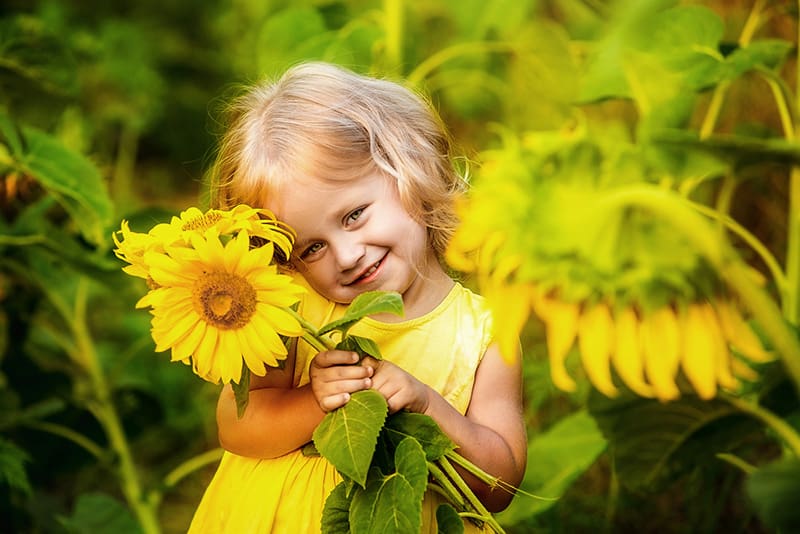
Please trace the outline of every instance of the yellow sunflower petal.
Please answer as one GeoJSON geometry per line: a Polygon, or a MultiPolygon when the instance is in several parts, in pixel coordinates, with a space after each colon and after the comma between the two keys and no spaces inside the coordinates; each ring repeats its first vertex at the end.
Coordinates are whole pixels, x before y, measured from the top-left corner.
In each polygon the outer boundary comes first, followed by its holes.
{"type": "Polygon", "coordinates": [[[193,355],[197,349],[206,332],[207,322],[200,320],[194,324],[192,329],[186,337],[185,337],[172,348],[172,361],[185,361],[193,355]]]}
{"type": "Polygon", "coordinates": [[[277,333],[287,336],[298,336],[302,334],[302,328],[297,320],[287,312],[283,310],[273,306],[257,303],[256,308],[258,314],[262,314],[269,322],[277,333]]]}
{"type": "Polygon", "coordinates": [[[683,372],[700,398],[707,400],[712,398],[717,394],[716,359],[717,345],[713,338],[713,334],[707,323],[707,317],[700,304],[693,303],[688,306],[683,322],[683,347],[681,360],[683,372]]]}
{"type": "Polygon", "coordinates": [[[645,316],[641,324],[641,332],[646,376],[652,386],[657,398],[662,401],[667,401],[676,399],[681,395],[675,381],[680,362],[680,333],[677,318],[674,311],[669,307],[662,307],[645,316]]]}
{"type": "Polygon", "coordinates": [[[739,311],[732,302],[720,300],[716,304],[716,308],[722,329],[723,333],[734,349],[747,359],[755,363],[764,363],[772,361],[776,358],[766,351],[758,337],[752,329],[748,322],[744,320],[739,311]]]}
{"type": "Polygon", "coordinates": [[[721,327],[714,309],[709,302],[701,304],[701,310],[705,318],[708,331],[713,343],[716,380],[721,387],[730,390],[736,389],[739,385],[738,381],[734,376],[731,367],[731,356],[721,327]]]}
{"type": "Polygon", "coordinates": [[[193,330],[194,326],[198,319],[197,315],[192,312],[176,319],[165,319],[158,317],[153,317],[153,328],[151,333],[156,345],[155,352],[162,352],[169,349],[188,335],[193,330]]]}
{"type": "Polygon", "coordinates": [[[193,273],[185,268],[185,264],[180,263],[166,254],[153,252],[149,252],[144,255],[144,259],[149,269],[151,277],[161,286],[180,286],[191,285],[194,280],[193,273]]]}
{"type": "Polygon", "coordinates": [[[248,255],[249,247],[249,237],[247,231],[243,229],[236,237],[232,239],[225,245],[224,264],[225,270],[230,273],[236,273],[240,262],[242,258],[248,255]]]}
{"type": "Polygon", "coordinates": [[[207,265],[210,270],[220,271],[224,271],[225,259],[225,253],[224,248],[218,237],[213,235],[206,239],[198,235],[192,235],[191,240],[192,246],[197,252],[200,260],[203,264],[207,265]]]}
{"type": "Polygon", "coordinates": [[[577,332],[579,312],[579,305],[575,303],[565,302],[543,297],[534,297],[534,309],[544,322],[546,330],[546,341],[550,365],[551,378],[555,386],[564,391],[571,392],[576,390],[576,384],[566,370],[565,361],[574,342],[577,332]]]}
{"type": "Polygon", "coordinates": [[[641,396],[649,398],[654,396],[653,388],[644,380],[644,367],[639,328],[639,321],[633,308],[626,307],[616,314],[615,323],[615,334],[616,340],[615,349],[612,354],[612,362],[620,378],[632,391],[641,396]]]}
{"type": "Polygon", "coordinates": [[[216,362],[219,367],[220,376],[223,383],[233,382],[238,383],[241,378],[243,360],[242,357],[242,351],[238,341],[238,337],[234,330],[221,330],[219,334],[216,355],[216,362]]]}
{"type": "Polygon", "coordinates": [[[759,374],[743,361],[737,358],[733,358],[731,362],[732,370],[735,377],[740,378],[749,382],[754,382],[758,380],[759,374]]]}
{"type": "Polygon", "coordinates": [[[614,335],[614,324],[608,307],[604,302],[587,309],[581,316],[578,323],[578,342],[582,363],[589,379],[598,390],[609,397],[614,397],[619,393],[613,383],[610,370],[610,357],[613,349],[614,335]]]}
{"type": "MultiPolygon", "coordinates": [[[[250,319],[254,329],[259,332],[259,338],[258,343],[253,344],[253,348],[262,351],[268,351],[275,354],[285,354],[286,348],[279,336],[277,331],[269,316],[268,310],[272,307],[258,303],[256,307],[256,314],[250,319]]],[[[293,336],[298,334],[289,334],[293,336]]]]}
{"type": "Polygon", "coordinates": [[[277,365],[278,359],[284,359],[288,353],[287,349],[282,340],[273,333],[279,344],[280,342],[280,347],[270,344],[270,348],[266,346],[264,337],[255,322],[240,330],[240,333],[247,338],[248,344],[253,354],[268,365],[273,367],[277,365]]]}
{"type": "Polygon", "coordinates": [[[265,361],[264,357],[269,355],[267,354],[259,354],[251,345],[249,336],[247,335],[246,331],[249,327],[243,327],[245,328],[235,330],[239,345],[242,351],[242,356],[246,365],[251,372],[258,376],[264,376],[266,373],[265,361]]]}
{"type": "Polygon", "coordinates": [[[217,344],[218,330],[215,328],[207,328],[206,333],[201,340],[192,357],[192,361],[195,373],[202,378],[214,383],[218,383],[220,379],[219,372],[212,374],[212,370],[214,369],[215,353],[217,349],[217,344]]]}

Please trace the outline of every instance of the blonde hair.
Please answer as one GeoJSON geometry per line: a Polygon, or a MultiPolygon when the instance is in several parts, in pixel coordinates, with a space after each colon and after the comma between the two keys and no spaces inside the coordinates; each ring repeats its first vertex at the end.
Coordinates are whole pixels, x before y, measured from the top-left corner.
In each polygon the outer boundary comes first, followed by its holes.
{"type": "Polygon", "coordinates": [[[325,180],[347,180],[378,171],[396,179],[400,199],[406,211],[428,229],[429,242],[440,258],[458,222],[453,201],[464,189],[465,181],[454,167],[449,136],[437,113],[424,97],[395,82],[364,76],[335,65],[310,61],[291,68],[276,81],[256,85],[232,102],[228,110],[227,126],[210,173],[211,207],[228,209],[240,203],[263,207],[271,195],[278,195],[288,181],[305,178],[325,180]]]}

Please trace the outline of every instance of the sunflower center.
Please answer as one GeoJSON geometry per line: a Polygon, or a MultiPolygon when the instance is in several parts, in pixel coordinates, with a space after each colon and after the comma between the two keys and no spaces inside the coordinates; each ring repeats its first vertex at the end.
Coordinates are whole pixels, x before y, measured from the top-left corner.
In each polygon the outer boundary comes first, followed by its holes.
{"type": "Polygon", "coordinates": [[[182,231],[196,230],[203,231],[215,225],[218,221],[222,219],[222,215],[219,211],[211,210],[202,216],[193,218],[185,222],[181,228],[182,231]]]}
{"type": "Polygon", "coordinates": [[[206,322],[215,327],[222,329],[237,329],[245,326],[255,312],[256,306],[256,292],[252,285],[245,279],[237,275],[224,272],[207,272],[195,282],[193,289],[193,303],[196,311],[206,322]]]}

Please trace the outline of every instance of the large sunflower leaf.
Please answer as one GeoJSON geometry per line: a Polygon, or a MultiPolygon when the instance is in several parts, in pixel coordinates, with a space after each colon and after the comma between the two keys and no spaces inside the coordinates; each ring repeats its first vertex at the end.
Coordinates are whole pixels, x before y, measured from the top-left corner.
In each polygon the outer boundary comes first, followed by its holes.
{"type": "Polygon", "coordinates": [[[436,510],[437,528],[437,534],[463,534],[464,530],[464,524],[458,513],[454,507],[446,503],[443,503],[438,506],[436,510]]]}
{"type": "Polygon", "coordinates": [[[25,469],[25,463],[31,460],[28,454],[13,443],[7,440],[0,438],[0,485],[9,487],[23,492],[29,496],[33,492],[25,469]]]}
{"type": "Polygon", "coordinates": [[[503,524],[512,525],[543,512],[555,504],[577,478],[585,472],[606,449],[607,443],[600,431],[595,420],[585,411],[578,411],[561,420],[545,432],[538,435],[529,442],[527,457],[533,459],[527,464],[526,472],[520,487],[523,491],[539,496],[543,499],[531,499],[522,494],[515,498],[510,507],[497,517],[503,524]]]}
{"type": "Polygon", "coordinates": [[[345,405],[327,414],[313,433],[313,441],[319,453],[329,461],[344,475],[364,487],[379,433],[385,421],[388,409],[386,401],[380,393],[374,390],[363,390],[354,393],[345,405]]]}
{"type": "Polygon", "coordinates": [[[384,427],[384,431],[391,442],[396,446],[406,438],[413,437],[422,445],[428,461],[433,461],[456,448],[455,443],[443,432],[435,421],[428,415],[406,412],[397,412],[388,418],[384,427]]]}
{"type": "Polygon", "coordinates": [[[111,245],[106,230],[110,226],[113,215],[113,206],[105,185],[98,169],[91,161],[82,155],[67,148],[54,137],[33,128],[23,127],[21,131],[16,129],[8,117],[0,113],[0,132],[11,150],[15,168],[31,176],[58,201],[71,217],[86,239],[96,245],[111,245]]]}
{"type": "Polygon", "coordinates": [[[77,534],[135,534],[142,531],[128,509],[118,500],[108,495],[100,493],[82,494],[78,499],[73,514],[69,517],[59,518],[60,522],[71,532],[77,534]]]}
{"type": "Polygon", "coordinates": [[[419,532],[421,525],[421,508],[428,477],[427,464],[422,446],[413,438],[406,438],[398,446],[395,453],[396,472],[383,476],[373,477],[363,491],[356,490],[350,510],[349,520],[352,534],[405,534],[409,532],[419,532]]]}
{"type": "MultiPolygon", "coordinates": [[[[610,400],[597,395],[590,398],[589,409],[607,439],[617,467],[617,473],[623,484],[634,489],[649,490],[657,489],[662,481],[673,479],[682,472],[698,467],[701,463],[700,458],[714,461],[714,454],[728,450],[736,441],[736,436],[745,435],[737,421],[729,418],[740,413],[728,404],[718,400],[703,401],[695,397],[685,396],[678,401],[663,403],[654,400],[633,398],[610,400]],[[712,427],[715,431],[704,433],[712,427]]],[[[744,419],[746,425],[750,420],[744,419]]]]}
{"type": "Polygon", "coordinates": [[[349,511],[353,493],[348,494],[348,487],[350,484],[346,481],[342,481],[333,489],[326,499],[323,510],[321,522],[321,534],[338,534],[346,532],[350,532],[349,515],[349,511]]]}
{"type": "Polygon", "coordinates": [[[359,295],[350,303],[342,317],[323,326],[319,331],[320,335],[336,330],[341,332],[343,337],[351,327],[361,319],[369,315],[381,313],[392,313],[399,316],[403,316],[403,304],[401,295],[395,292],[381,291],[369,291],[359,295]]]}
{"type": "Polygon", "coordinates": [[[751,474],[747,481],[747,491],[759,516],[765,524],[781,532],[800,532],[800,509],[797,505],[800,494],[800,460],[796,458],[787,458],[767,465],[751,474]]]}

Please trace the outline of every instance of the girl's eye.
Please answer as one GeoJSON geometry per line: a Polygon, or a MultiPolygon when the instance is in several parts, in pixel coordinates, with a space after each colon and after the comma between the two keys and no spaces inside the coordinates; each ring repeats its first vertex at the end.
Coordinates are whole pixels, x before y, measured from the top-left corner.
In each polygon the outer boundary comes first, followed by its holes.
{"type": "Polygon", "coordinates": [[[300,255],[301,259],[306,257],[317,252],[323,247],[322,243],[318,242],[316,242],[307,247],[300,255]]]}
{"type": "Polygon", "coordinates": [[[350,224],[354,222],[360,217],[363,212],[365,208],[361,207],[353,211],[347,215],[345,222],[346,224],[350,224]]]}

